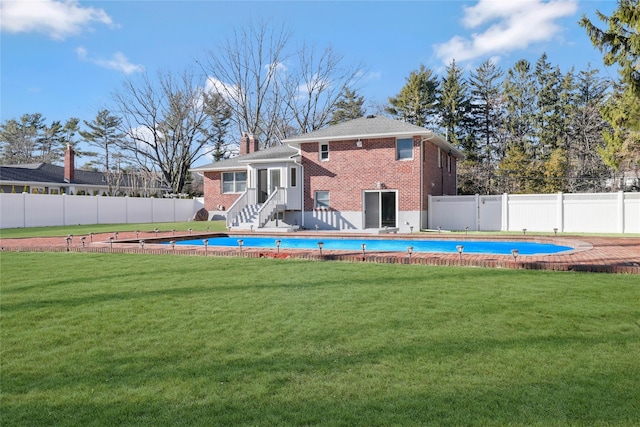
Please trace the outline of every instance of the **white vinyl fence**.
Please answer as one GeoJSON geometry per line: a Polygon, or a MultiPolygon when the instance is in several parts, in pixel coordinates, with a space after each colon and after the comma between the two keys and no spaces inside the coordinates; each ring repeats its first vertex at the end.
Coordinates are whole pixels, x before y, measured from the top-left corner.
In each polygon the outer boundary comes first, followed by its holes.
{"type": "Polygon", "coordinates": [[[552,232],[555,228],[559,232],[610,233],[640,233],[640,193],[618,192],[614,193],[538,194],[514,195],[509,194],[486,196],[429,196],[428,223],[430,229],[459,230],[492,231],[539,231],[552,232]]]}
{"type": "Polygon", "coordinates": [[[168,199],[69,195],[49,195],[24,193],[18,194],[0,193],[0,228],[13,228],[47,226],[101,224],[131,223],[178,222],[190,220],[197,211],[203,207],[202,201],[194,199],[168,199]]]}

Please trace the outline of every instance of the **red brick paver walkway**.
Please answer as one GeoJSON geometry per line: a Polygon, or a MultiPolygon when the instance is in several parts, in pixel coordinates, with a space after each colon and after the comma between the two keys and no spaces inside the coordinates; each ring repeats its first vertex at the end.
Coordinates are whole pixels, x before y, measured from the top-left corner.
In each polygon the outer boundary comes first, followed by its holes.
{"type": "MultiPolygon", "coordinates": [[[[0,239],[1,251],[24,252],[53,252],[68,251],[136,253],[217,256],[232,256],[311,259],[320,260],[339,260],[357,262],[371,262],[433,265],[468,266],[502,268],[597,272],[640,274],[640,237],[536,236],[468,235],[470,236],[436,234],[393,235],[388,238],[404,238],[437,239],[450,238],[461,240],[528,240],[570,246],[575,248],[567,253],[552,255],[519,256],[514,260],[513,256],[501,255],[462,254],[462,258],[457,254],[433,253],[414,253],[409,257],[408,253],[367,251],[363,259],[363,252],[335,251],[323,251],[322,258],[317,250],[281,250],[279,254],[275,249],[258,249],[244,248],[241,255],[238,248],[209,248],[178,245],[174,248],[169,245],[157,244],[156,238],[166,241],[172,239],[189,239],[209,237],[217,233],[175,235],[171,232],[162,231],[157,233],[142,233],[137,237],[135,232],[120,232],[116,240],[113,233],[103,233],[90,236],[72,236],[68,243],[67,236],[38,238],[0,239]],[[137,240],[145,239],[144,248],[137,240]]],[[[340,236],[336,233],[299,233],[295,236],[312,236],[319,239],[340,236]]],[[[343,234],[347,238],[374,237],[370,235],[343,234]]]]}

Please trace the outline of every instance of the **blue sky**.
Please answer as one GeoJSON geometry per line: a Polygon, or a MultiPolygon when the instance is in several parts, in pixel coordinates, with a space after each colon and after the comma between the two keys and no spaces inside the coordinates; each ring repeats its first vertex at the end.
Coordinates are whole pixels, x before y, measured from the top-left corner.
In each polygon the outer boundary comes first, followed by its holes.
{"type": "Polygon", "coordinates": [[[48,122],[76,117],[90,122],[101,108],[109,108],[112,93],[120,88],[123,79],[147,71],[151,76],[161,69],[177,71],[195,67],[195,61],[203,59],[206,51],[220,44],[246,21],[268,19],[288,25],[293,30],[294,42],[306,41],[321,49],[331,44],[347,64],[363,63],[368,71],[359,91],[368,102],[383,103],[399,92],[409,74],[423,65],[440,73],[452,57],[466,69],[472,69],[490,57],[506,70],[522,57],[534,63],[545,51],[551,64],[559,66],[564,73],[574,66],[578,70],[585,70],[589,64],[613,78],[617,77],[615,70],[604,70],[601,55],[591,44],[584,31],[577,23],[583,13],[597,22],[596,9],[609,16],[616,7],[616,1],[553,0],[401,1],[147,1],[1,0],[0,122],[26,114],[41,112],[48,122]]]}

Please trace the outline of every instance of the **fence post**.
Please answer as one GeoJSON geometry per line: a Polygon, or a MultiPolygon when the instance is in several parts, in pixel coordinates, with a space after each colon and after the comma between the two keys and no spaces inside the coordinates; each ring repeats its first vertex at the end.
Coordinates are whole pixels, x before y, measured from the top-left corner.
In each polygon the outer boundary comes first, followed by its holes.
{"type": "Polygon", "coordinates": [[[502,196],[502,221],[501,231],[509,231],[509,198],[508,193],[503,193],[502,196]]]}
{"type": "Polygon", "coordinates": [[[480,196],[477,192],[475,195],[475,229],[476,231],[480,231],[481,218],[480,217],[480,196]]]}
{"type": "Polygon", "coordinates": [[[624,225],[625,220],[624,213],[624,192],[622,191],[618,191],[617,199],[618,217],[618,231],[619,233],[623,233],[625,232],[624,225]]]}
{"type": "Polygon", "coordinates": [[[564,196],[562,192],[558,192],[557,195],[557,219],[556,228],[557,226],[559,232],[563,232],[564,216],[564,196]]]}
{"type": "Polygon", "coordinates": [[[433,208],[432,199],[432,195],[428,193],[427,215],[427,220],[426,229],[430,229],[432,222],[432,212],[433,208]]]}

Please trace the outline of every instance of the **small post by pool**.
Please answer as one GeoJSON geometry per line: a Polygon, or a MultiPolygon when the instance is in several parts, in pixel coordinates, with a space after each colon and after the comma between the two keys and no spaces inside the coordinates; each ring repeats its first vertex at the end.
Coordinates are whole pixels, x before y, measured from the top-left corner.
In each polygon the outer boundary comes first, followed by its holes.
{"type": "Polygon", "coordinates": [[[114,240],[113,236],[110,236],[109,239],[110,246],[110,250],[114,249],[113,248],[113,240],[114,240]]]}
{"type": "Polygon", "coordinates": [[[462,259],[462,255],[464,248],[464,246],[462,245],[457,245],[456,248],[458,252],[459,256],[459,260],[461,263],[462,259]]]}
{"type": "Polygon", "coordinates": [[[408,246],[407,249],[408,256],[409,258],[409,263],[411,260],[411,256],[413,251],[413,247],[412,246],[408,246]]]}
{"type": "Polygon", "coordinates": [[[279,255],[280,244],[281,246],[281,241],[282,240],[279,239],[275,240],[275,243],[277,248],[277,252],[279,255]]]}
{"type": "Polygon", "coordinates": [[[85,248],[86,238],[84,235],[83,237],[81,237],[82,248],[84,249],[85,248]]]}
{"type": "Polygon", "coordinates": [[[207,255],[208,241],[208,239],[204,239],[202,240],[205,250],[205,256],[207,255]]]}
{"type": "Polygon", "coordinates": [[[365,258],[366,244],[364,243],[361,244],[362,252],[362,260],[365,261],[365,258]]]}
{"type": "Polygon", "coordinates": [[[67,251],[71,250],[70,249],[70,245],[72,240],[72,236],[70,235],[68,235],[65,240],[66,240],[67,247],[67,251]]]}
{"type": "Polygon", "coordinates": [[[142,239],[139,241],[141,249],[144,249],[145,244],[145,240],[143,239],[142,239]]]}
{"type": "Polygon", "coordinates": [[[242,250],[244,241],[242,239],[238,239],[240,240],[237,240],[237,242],[239,246],[240,251],[240,255],[242,255],[242,250]]]}
{"type": "Polygon", "coordinates": [[[317,243],[319,250],[320,255],[322,258],[322,251],[324,243],[325,242],[320,241],[318,242],[317,243]]]}
{"type": "Polygon", "coordinates": [[[175,240],[171,240],[170,243],[172,249],[175,253],[175,248],[176,242],[175,240]]]}
{"type": "Polygon", "coordinates": [[[516,260],[517,262],[517,258],[519,254],[519,250],[517,249],[512,249],[511,252],[515,262],[516,260]]]}

